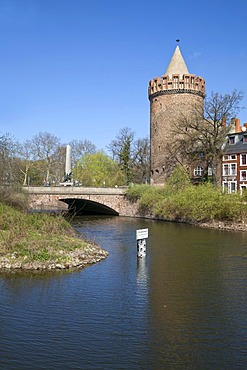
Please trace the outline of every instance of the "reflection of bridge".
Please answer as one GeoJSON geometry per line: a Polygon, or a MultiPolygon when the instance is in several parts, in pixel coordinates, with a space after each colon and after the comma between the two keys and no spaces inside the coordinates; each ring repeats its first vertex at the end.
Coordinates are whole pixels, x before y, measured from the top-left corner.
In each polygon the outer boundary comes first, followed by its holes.
{"type": "Polygon", "coordinates": [[[25,187],[25,189],[29,194],[29,205],[31,209],[40,210],[66,210],[68,209],[79,214],[104,214],[117,215],[136,216],[136,207],[125,197],[125,188],[90,188],[67,186],[68,187],[62,186],[60,187],[25,187]]]}

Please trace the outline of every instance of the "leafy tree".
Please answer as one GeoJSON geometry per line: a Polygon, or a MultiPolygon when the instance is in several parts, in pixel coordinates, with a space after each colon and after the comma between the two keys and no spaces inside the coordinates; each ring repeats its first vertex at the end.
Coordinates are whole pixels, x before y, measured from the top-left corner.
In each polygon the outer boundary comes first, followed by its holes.
{"type": "Polygon", "coordinates": [[[178,165],[175,169],[171,175],[168,179],[166,185],[172,189],[174,191],[178,191],[182,190],[191,185],[190,178],[188,174],[188,173],[183,166],[178,165]]]}
{"type": "Polygon", "coordinates": [[[212,179],[213,183],[217,183],[217,174],[219,170],[219,166],[223,145],[231,128],[230,123],[230,119],[235,116],[240,109],[240,103],[243,98],[243,93],[235,90],[230,94],[223,95],[218,93],[212,93],[205,101],[204,112],[195,106],[194,114],[192,116],[182,115],[180,120],[174,124],[174,130],[173,134],[176,139],[170,146],[171,155],[182,165],[190,165],[197,160],[204,161],[207,170],[212,169],[212,179]]]}
{"type": "Polygon", "coordinates": [[[74,140],[69,143],[71,147],[71,151],[73,174],[73,179],[77,181],[78,181],[77,166],[77,162],[86,154],[92,154],[96,153],[96,146],[86,139],[82,139],[84,140],[74,140]]]}
{"type": "Polygon", "coordinates": [[[84,186],[107,187],[111,187],[117,185],[121,185],[124,183],[124,179],[121,173],[118,168],[118,164],[103,152],[100,151],[92,154],[88,153],[83,156],[80,161],[78,161],[76,166],[77,178],[82,184],[84,186]]]}

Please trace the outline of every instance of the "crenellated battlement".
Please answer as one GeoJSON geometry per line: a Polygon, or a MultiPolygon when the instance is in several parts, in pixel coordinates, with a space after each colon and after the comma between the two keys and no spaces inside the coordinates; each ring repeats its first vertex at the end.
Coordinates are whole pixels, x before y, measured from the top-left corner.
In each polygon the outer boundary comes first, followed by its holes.
{"type": "Polygon", "coordinates": [[[190,93],[199,95],[205,98],[205,81],[202,77],[191,74],[183,74],[181,77],[180,74],[172,74],[172,77],[166,74],[161,77],[157,77],[153,79],[149,82],[148,89],[149,100],[158,95],[180,93],[190,93]]]}

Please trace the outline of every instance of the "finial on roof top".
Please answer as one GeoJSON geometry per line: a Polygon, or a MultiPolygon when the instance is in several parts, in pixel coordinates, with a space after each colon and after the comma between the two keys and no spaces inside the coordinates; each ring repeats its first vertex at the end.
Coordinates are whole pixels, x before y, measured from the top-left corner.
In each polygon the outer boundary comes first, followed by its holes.
{"type": "Polygon", "coordinates": [[[176,42],[179,43],[180,41],[180,39],[176,39],[176,42]]]}

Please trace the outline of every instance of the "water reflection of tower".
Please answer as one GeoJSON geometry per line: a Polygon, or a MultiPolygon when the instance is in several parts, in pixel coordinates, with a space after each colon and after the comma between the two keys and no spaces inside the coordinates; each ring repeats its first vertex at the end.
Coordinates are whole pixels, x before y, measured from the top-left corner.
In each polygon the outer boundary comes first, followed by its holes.
{"type": "Polygon", "coordinates": [[[137,267],[136,290],[136,306],[135,313],[139,319],[138,324],[138,331],[141,332],[142,338],[143,343],[149,343],[149,335],[146,333],[149,333],[149,314],[150,306],[149,287],[149,283],[147,263],[147,257],[137,258],[137,267]]]}
{"type": "Polygon", "coordinates": [[[143,281],[147,282],[147,273],[146,258],[138,258],[137,261],[137,283],[143,284],[143,281]]]}

